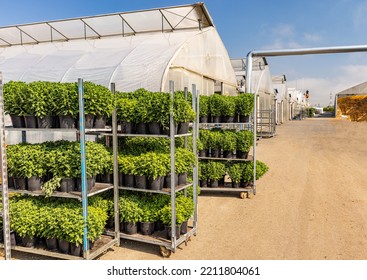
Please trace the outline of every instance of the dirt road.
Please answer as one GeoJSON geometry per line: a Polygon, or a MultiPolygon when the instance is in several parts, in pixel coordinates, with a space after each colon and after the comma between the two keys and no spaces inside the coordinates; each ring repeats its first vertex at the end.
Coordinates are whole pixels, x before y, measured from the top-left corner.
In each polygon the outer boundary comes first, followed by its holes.
{"type": "MultiPolygon", "coordinates": [[[[319,260],[324,259],[367,259],[367,123],[354,123],[344,120],[320,118],[289,122],[277,127],[277,134],[274,138],[261,139],[258,144],[258,159],[264,161],[270,168],[269,172],[257,182],[257,195],[244,200],[240,199],[235,194],[204,194],[199,197],[199,233],[187,245],[183,245],[171,258],[175,260],[254,259],[302,260],[307,259],[319,260]]],[[[114,248],[99,259],[162,259],[156,246],[132,242],[123,242],[122,247],[114,248]]]]}

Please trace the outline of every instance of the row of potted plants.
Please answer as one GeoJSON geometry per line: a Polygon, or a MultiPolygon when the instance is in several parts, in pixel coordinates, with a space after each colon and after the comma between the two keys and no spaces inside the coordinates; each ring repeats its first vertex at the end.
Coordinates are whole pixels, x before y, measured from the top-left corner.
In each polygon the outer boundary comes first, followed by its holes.
{"type": "Polygon", "coordinates": [[[175,133],[181,134],[188,133],[189,123],[195,119],[195,112],[190,103],[186,100],[182,94],[175,94],[173,99],[171,94],[162,92],[151,92],[144,89],[140,89],[133,92],[126,93],[120,92],[116,94],[116,108],[118,120],[121,126],[121,132],[129,134],[168,134],[170,126],[170,113],[173,101],[173,116],[175,124],[175,133]]]}
{"type": "MultiPolygon", "coordinates": [[[[254,174],[254,165],[253,161],[249,162],[229,162],[225,163],[218,161],[201,161],[199,164],[199,179],[201,187],[214,187],[225,186],[225,176],[228,176],[232,184],[233,188],[245,187],[249,185],[253,180],[254,174]]],[[[256,164],[256,180],[262,177],[269,169],[267,165],[257,159],[256,164]]]]}
{"type": "MultiPolygon", "coordinates": [[[[37,240],[44,242],[47,248],[52,251],[58,251],[62,253],[82,256],[82,250],[81,245],[83,241],[84,224],[81,206],[79,202],[72,200],[59,199],[54,198],[48,199],[37,197],[31,197],[30,196],[12,196],[10,200],[10,222],[11,230],[16,236],[17,245],[28,247],[33,247],[37,244],[37,240]]],[[[96,206],[91,203],[88,207],[88,218],[87,222],[88,230],[88,239],[92,248],[94,242],[99,239],[103,232],[108,215],[105,209],[96,206]]]]}
{"type": "MultiPolygon", "coordinates": [[[[76,128],[78,125],[77,120],[79,112],[78,93],[78,87],[77,83],[65,83],[38,81],[27,83],[19,81],[10,81],[4,84],[4,107],[5,113],[9,114],[12,120],[13,127],[40,128],[53,128],[57,127],[66,128],[76,128]]],[[[106,123],[106,118],[111,116],[114,106],[114,96],[106,87],[89,82],[84,82],[84,101],[85,119],[86,128],[104,128],[106,123]]]]}
{"type": "Polygon", "coordinates": [[[218,129],[208,130],[203,129],[199,131],[199,142],[198,144],[199,156],[204,157],[210,156],[214,158],[236,158],[247,159],[250,149],[253,145],[254,139],[253,132],[248,130],[235,131],[233,130],[222,130],[218,129]]]}
{"type": "MultiPolygon", "coordinates": [[[[32,144],[26,143],[7,146],[8,169],[9,181],[9,187],[23,190],[36,191],[42,189],[47,196],[51,195],[56,189],[64,192],[81,191],[81,179],[80,153],[79,142],[72,142],[61,140],[54,142],[46,142],[38,144],[32,144]]],[[[112,165],[112,157],[110,152],[101,144],[93,142],[86,142],[86,169],[88,181],[88,190],[92,189],[94,185],[96,175],[105,173],[112,165]]]]}
{"type": "MultiPolygon", "coordinates": [[[[171,177],[170,152],[146,152],[139,155],[129,154],[120,154],[118,158],[120,178],[122,180],[119,184],[126,187],[159,190],[163,189],[164,187],[169,188],[171,185],[171,177]]],[[[187,184],[187,180],[188,174],[192,169],[195,162],[195,155],[190,150],[183,148],[177,148],[175,151],[175,171],[174,186],[187,184]]]]}
{"type": "Polygon", "coordinates": [[[219,94],[215,94],[208,96],[200,96],[199,115],[201,123],[237,123],[235,122],[248,123],[249,121],[249,116],[253,110],[254,104],[254,98],[252,94],[245,93],[237,96],[226,96],[219,94]]]}
{"type": "MultiPolygon", "coordinates": [[[[144,235],[151,235],[155,232],[165,230],[168,239],[171,239],[171,223],[172,213],[170,197],[166,195],[157,194],[151,195],[147,194],[123,193],[120,197],[119,203],[120,219],[120,227],[122,231],[128,234],[135,234],[139,232],[144,235]]],[[[178,193],[176,199],[176,238],[179,238],[180,234],[185,234],[187,231],[187,223],[194,213],[194,205],[192,197],[183,195],[183,193],[178,193]]]]}

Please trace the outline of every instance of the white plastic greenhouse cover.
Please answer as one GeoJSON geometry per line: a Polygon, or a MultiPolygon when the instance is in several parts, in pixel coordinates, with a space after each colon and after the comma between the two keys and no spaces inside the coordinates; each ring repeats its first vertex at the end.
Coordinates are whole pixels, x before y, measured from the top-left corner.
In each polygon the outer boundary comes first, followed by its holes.
{"type": "Polygon", "coordinates": [[[126,13],[121,13],[98,16],[4,27],[0,28],[0,69],[3,73],[4,81],[17,80],[28,82],[42,80],[61,82],[74,82],[79,78],[106,86],[112,82],[116,82],[116,89],[120,91],[131,91],[140,88],[145,88],[154,91],[168,91],[168,80],[170,76],[170,69],[183,69],[186,73],[183,77],[189,80],[187,73],[204,78],[220,81],[235,88],[236,84],[235,76],[226,50],[203,3],[198,3],[193,5],[182,6],[126,13]]]}

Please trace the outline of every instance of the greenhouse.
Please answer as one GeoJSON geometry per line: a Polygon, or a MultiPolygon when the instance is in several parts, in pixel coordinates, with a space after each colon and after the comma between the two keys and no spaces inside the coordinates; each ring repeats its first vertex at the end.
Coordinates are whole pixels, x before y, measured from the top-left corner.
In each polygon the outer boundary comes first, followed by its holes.
{"type": "Polygon", "coordinates": [[[196,84],[198,90],[203,94],[213,94],[215,84],[221,84],[222,92],[229,94],[236,92],[236,80],[227,51],[204,4],[198,3],[191,5],[165,8],[69,19],[3,27],[0,28],[0,68],[3,73],[5,83],[11,80],[30,82],[39,80],[57,82],[74,82],[79,78],[108,87],[112,82],[116,84],[116,91],[132,91],[142,88],[152,91],[169,91],[169,80],[174,80],[176,90],[196,84]]]}

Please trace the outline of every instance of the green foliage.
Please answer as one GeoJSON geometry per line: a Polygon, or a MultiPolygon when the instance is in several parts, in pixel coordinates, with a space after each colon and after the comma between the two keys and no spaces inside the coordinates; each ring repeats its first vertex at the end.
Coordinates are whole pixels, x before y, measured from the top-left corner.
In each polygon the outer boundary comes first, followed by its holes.
{"type": "Polygon", "coordinates": [[[193,215],[194,211],[194,203],[192,197],[187,197],[183,195],[176,197],[176,203],[177,211],[180,212],[183,217],[184,221],[187,221],[193,215]]]}
{"type": "Polygon", "coordinates": [[[252,94],[244,93],[246,94],[241,94],[237,97],[236,102],[237,103],[236,106],[237,113],[243,116],[249,116],[253,110],[254,106],[254,95],[252,94]]]}
{"type": "Polygon", "coordinates": [[[225,151],[234,151],[236,148],[237,140],[237,136],[236,132],[228,130],[223,130],[222,133],[222,143],[221,148],[225,151]]]}
{"type": "Polygon", "coordinates": [[[194,120],[196,115],[190,103],[186,100],[178,96],[174,98],[174,106],[173,117],[175,122],[177,123],[181,123],[190,122],[194,120]]]}
{"type": "Polygon", "coordinates": [[[159,154],[152,152],[150,152],[136,157],[135,162],[135,170],[134,174],[137,175],[146,175],[154,179],[155,179],[160,176],[164,176],[168,174],[169,172],[169,167],[168,169],[169,162],[169,158],[167,155],[163,154],[159,154]]]}
{"type": "Polygon", "coordinates": [[[195,156],[190,150],[182,148],[177,148],[175,152],[175,172],[178,174],[188,172],[190,171],[195,163],[195,156]]]}
{"type": "Polygon", "coordinates": [[[221,106],[220,108],[222,117],[223,116],[234,116],[236,113],[236,103],[237,97],[235,96],[222,96],[221,101],[221,106]]]}
{"type": "Polygon", "coordinates": [[[207,140],[207,147],[213,149],[221,149],[223,144],[222,130],[212,130],[209,132],[209,136],[207,140]]]}
{"type": "MultiPolygon", "coordinates": [[[[172,210],[170,202],[169,204],[165,205],[160,211],[160,220],[166,225],[171,226],[172,220],[172,210]]],[[[185,214],[185,211],[183,207],[178,205],[177,201],[176,203],[176,224],[177,226],[182,224],[185,220],[186,221],[184,214],[185,214]]]]}
{"type": "Polygon", "coordinates": [[[334,107],[332,106],[326,106],[328,107],[323,107],[323,111],[326,112],[334,112],[334,107]]]}
{"type": "Polygon", "coordinates": [[[209,179],[216,180],[222,179],[226,172],[225,164],[221,162],[213,161],[209,161],[207,164],[207,175],[209,179]]]}
{"type": "Polygon", "coordinates": [[[119,200],[119,204],[120,222],[130,222],[135,223],[139,221],[141,221],[142,213],[143,212],[139,205],[139,202],[137,198],[133,196],[120,196],[119,200]]]}
{"type": "MultiPolygon", "coordinates": [[[[204,147],[200,150],[206,149],[205,150],[210,148],[210,143],[209,139],[210,139],[211,132],[210,130],[200,129],[199,132],[199,139],[203,146],[204,147]]],[[[198,149],[200,152],[199,148],[198,149]]]]}
{"type": "Polygon", "coordinates": [[[203,161],[201,161],[199,162],[198,175],[198,179],[201,180],[205,180],[209,179],[208,169],[207,162],[203,161]]]}
{"type": "Polygon", "coordinates": [[[253,147],[254,137],[253,132],[252,132],[248,130],[243,130],[236,133],[236,149],[243,152],[248,152],[250,149],[252,145],[253,147]]]}
{"type": "Polygon", "coordinates": [[[52,93],[56,98],[57,107],[56,108],[56,114],[60,116],[70,116],[76,118],[78,115],[79,110],[78,95],[78,83],[55,83],[52,88],[52,93]]]}
{"type": "Polygon", "coordinates": [[[11,145],[7,146],[8,170],[9,174],[16,177],[29,178],[33,176],[41,177],[47,173],[47,168],[45,158],[45,151],[41,144],[24,144],[11,145]]]}
{"type": "Polygon", "coordinates": [[[13,230],[21,237],[29,236],[30,237],[36,236],[39,234],[40,226],[39,216],[40,214],[40,208],[35,199],[19,199],[14,203],[10,203],[10,221],[11,229],[13,230]]]}
{"type": "Polygon", "coordinates": [[[30,107],[33,109],[28,113],[33,113],[39,117],[51,116],[56,115],[56,109],[58,106],[57,100],[57,96],[55,96],[55,91],[51,89],[54,87],[55,83],[48,82],[42,81],[35,81],[37,82],[32,82],[27,85],[27,96],[31,99],[27,99],[31,102],[30,107]]]}
{"type": "Polygon", "coordinates": [[[137,100],[122,97],[118,97],[116,101],[116,110],[118,119],[124,121],[128,122],[132,122],[135,118],[135,111],[138,104],[137,100]]]}
{"type": "Polygon", "coordinates": [[[114,106],[114,97],[111,91],[107,88],[101,85],[95,84],[91,82],[84,82],[84,104],[85,114],[90,114],[96,116],[104,116],[111,117],[114,106]]]}
{"type": "Polygon", "coordinates": [[[201,117],[210,115],[209,114],[209,96],[200,95],[199,98],[199,116],[201,117]]]}
{"type": "Polygon", "coordinates": [[[307,109],[308,111],[308,117],[314,117],[316,110],[316,109],[312,107],[307,109]]]}
{"type": "Polygon", "coordinates": [[[19,116],[25,115],[26,113],[24,109],[27,98],[26,88],[27,86],[25,82],[17,81],[8,81],[10,82],[4,84],[3,88],[4,102],[4,109],[6,114],[11,114],[19,116]]]}
{"type": "Polygon", "coordinates": [[[236,163],[229,165],[229,167],[227,169],[227,173],[233,182],[238,183],[240,182],[243,177],[244,171],[244,165],[240,163],[236,163]]]}
{"type": "Polygon", "coordinates": [[[209,111],[211,116],[213,116],[218,117],[222,115],[222,104],[223,96],[219,94],[214,94],[209,96],[209,111]]]}
{"type": "Polygon", "coordinates": [[[54,177],[52,178],[46,182],[42,184],[41,188],[45,194],[45,197],[50,197],[54,191],[60,187],[61,178],[57,177],[54,177]]]}

